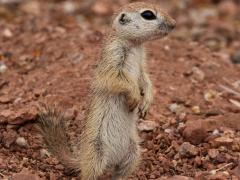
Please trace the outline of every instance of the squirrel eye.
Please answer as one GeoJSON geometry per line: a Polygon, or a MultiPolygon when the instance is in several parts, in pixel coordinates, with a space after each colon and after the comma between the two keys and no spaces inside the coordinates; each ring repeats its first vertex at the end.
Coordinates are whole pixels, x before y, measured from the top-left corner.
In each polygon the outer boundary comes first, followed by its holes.
{"type": "Polygon", "coordinates": [[[156,19],[156,15],[151,11],[149,10],[147,10],[143,12],[142,11],[141,15],[144,19],[148,20],[152,20],[156,19]]]}

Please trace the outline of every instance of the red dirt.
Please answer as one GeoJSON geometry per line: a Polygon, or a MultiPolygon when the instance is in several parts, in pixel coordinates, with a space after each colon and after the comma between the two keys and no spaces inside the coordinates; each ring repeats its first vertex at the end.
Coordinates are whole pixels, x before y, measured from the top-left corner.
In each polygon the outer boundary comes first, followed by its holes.
{"type": "MultiPolygon", "coordinates": [[[[215,4],[205,1],[192,3],[181,9],[177,1],[162,1],[162,6],[174,16],[178,23],[178,27],[169,37],[146,45],[149,52],[147,61],[154,88],[154,100],[146,120],[156,122],[157,126],[152,130],[139,132],[142,139],[142,160],[138,169],[130,179],[160,179],[160,177],[178,175],[203,179],[240,179],[239,173],[240,141],[240,118],[240,108],[237,104],[240,100],[240,64],[232,64],[230,55],[240,50],[240,32],[239,5],[225,1],[215,4]],[[201,11],[205,8],[212,8],[211,13],[216,13],[211,18],[207,18],[202,22],[197,22],[193,18],[194,14],[199,18],[205,14],[201,11]],[[183,152],[181,145],[188,140],[195,147],[185,144],[189,152],[183,152]],[[168,109],[174,103],[178,106],[175,113],[168,109]],[[221,169],[215,174],[210,171],[226,166],[226,168],[221,169]],[[224,90],[223,86],[232,89],[235,93],[224,90]],[[201,32],[193,32],[195,28],[204,30],[201,32]],[[199,106],[201,112],[197,112],[199,106]]],[[[0,75],[0,179],[15,176],[27,167],[27,175],[31,172],[44,179],[72,179],[64,174],[64,167],[53,157],[41,157],[41,152],[44,147],[40,138],[34,126],[37,113],[38,104],[42,102],[54,105],[66,112],[66,116],[70,117],[68,132],[74,141],[81,130],[81,123],[84,119],[84,113],[87,107],[88,99],[88,89],[100,47],[102,38],[109,21],[108,15],[124,1],[114,4],[109,1],[98,1],[93,10],[94,14],[85,19],[77,13],[69,15],[64,13],[62,9],[64,2],[45,2],[30,1],[19,5],[15,11],[0,5],[0,19],[2,8],[9,13],[0,20],[0,40],[0,63],[4,63],[7,67],[6,71],[0,75]],[[24,137],[27,143],[26,147],[21,147],[15,143],[16,137],[24,137]],[[102,14],[95,9],[100,9],[108,2],[106,6],[113,7],[102,14]],[[35,2],[35,7],[40,11],[34,11],[26,5],[35,2]]],[[[179,176],[172,179],[181,179],[179,176]]]]}

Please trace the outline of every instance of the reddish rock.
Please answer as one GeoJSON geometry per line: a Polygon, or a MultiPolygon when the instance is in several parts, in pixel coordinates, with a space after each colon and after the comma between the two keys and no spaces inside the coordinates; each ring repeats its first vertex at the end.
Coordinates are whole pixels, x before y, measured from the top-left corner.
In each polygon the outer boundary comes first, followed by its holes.
{"type": "Polygon", "coordinates": [[[7,109],[8,110],[4,110],[0,112],[0,125],[2,123],[6,123],[7,122],[9,117],[11,116],[13,112],[11,110],[7,109]]]}
{"type": "Polygon", "coordinates": [[[35,174],[33,174],[33,173],[26,169],[23,170],[19,173],[13,175],[12,180],[42,180],[35,174]]]}
{"type": "Polygon", "coordinates": [[[172,177],[164,177],[157,179],[160,180],[195,180],[193,178],[184,176],[174,176],[172,177]]]}
{"type": "Polygon", "coordinates": [[[196,121],[188,121],[183,132],[183,135],[185,139],[193,144],[198,144],[204,141],[204,139],[208,136],[207,132],[209,131],[213,131],[216,129],[221,129],[222,127],[226,128],[230,128],[234,130],[239,131],[240,129],[240,121],[239,114],[238,114],[231,113],[223,115],[214,117],[210,117],[206,119],[200,119],[196,121]]]}
{"type": "Polygon", "coordinates": [[[235,176],[237,176],[238,179],[240,179],[240,163],[236,168],[235,167],[233,171],[232,171],[235,176]]]}
{"type": "Polygon", "coordinates": [[[233,143],[233,139],[232,139],[228,137],[221,137],[217,138],[211,141],[210,143],[211,143],[213,147],[225,146],[230,147],[233,143]]]}
{"type": "Polygon", "coordinates": [[[237,113],[230,113],[223,115],[209,118],[205,120],[202,120],[202,126],[208,131],[212,131],[216,129],[220,129],[221,127],[225,127],[233,129],[239,131],[240,129],[240,115],[237,113]]]}
{"type": "Polygon", "coordinates": [[[189,157],[196,156],[198,153],[198,151],[196,147],[188,142],[184,142],[179,148],[178,151],[180,155],[180,156],[185,157],[189,157]]]}
{"type": "Polygon", "coordinates": [[[5,158],[1,156],[1,153],[0,156],[0,169],[4,169],[7,168],[6,163],[4,160],[5,158]]]}
{"type": "Polygon", "coordinates": [[[11,145],[14,144],[15,140],[16,140],[17,134],[15,131],[10,129],[10,130],[3,132],[2,142],[3,142],[4,147],[9,148],[10,148],[11,145]]]}
{"type": "Polygon", "coordinates": [[[151,131],[155,129],[158,125],[159,124],[154,121],[142,121],[142,122],[138,124],[138,129],[141,131],[151,131]]]}
{"type": "Polygon", "coordinates": [[[37,109],[34,107],[25,107],[27,108],[23,108],[14,110],[4,110],[0,112],[0,123],[6,123],[6,122],[10,124],[22,124],[26,122],[27,121],[35,119],[37,114],[37,109]]]}
{"type": "Polygon", "coordinates": [[[208,152],[209,157],[213,159],[217,157],[219,153],[220,152],[216,149],[209,149],[208,152]]]}
{"type": "Polygon", "coordinates": [[[198,121],[189,121],[186,123],[186,127],[183,132],[183,135],[185,139],[193,144],[195,144],[195,145],[200,143],[204,141],[204,140],[208,135],[206,130],[203,126],[201,121],[200,120],[198,121]]]}
{"type": "Polygon", "coordinates": [[[208,180],[226,180],[230,178],[230,176],[227,171],[219,172],[221,171],[217,172],[216,174],[210,175],[205,178],[208,180]]]}

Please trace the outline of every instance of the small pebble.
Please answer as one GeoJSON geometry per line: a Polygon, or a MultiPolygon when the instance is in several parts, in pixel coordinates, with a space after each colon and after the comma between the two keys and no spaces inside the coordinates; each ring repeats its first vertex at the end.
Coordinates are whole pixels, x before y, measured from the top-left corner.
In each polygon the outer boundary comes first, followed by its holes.
{"type": "Polygon", "coordinates": [[[50,157],[50,154],[46,149],[42,149],[41,148],[40,153],[41,158],[50,157]]]}
{"type": "Polygon", "coordinates": [[[220,133],[218,129],[216,129],[211,133],[214,135],[219,135],[220,133]]]}
{"type": "Polygon", "coordinates": [[[25,138],[23,137],[18,137],[16,140],[16,144],[21,147],[25,147],[24,148],[28,146],[28,144],[25,138]]]}
{"type": "Polygon", "coordinates": [[[201,112],[201,110],[199,106],[193,106],[192,108],[192,112],[195,114],[200,114],[201,112]]]}
{"type": "Polygon", "coordinates": [[[231,59],[232,63],[236,64],[240,64],[240,50],[237,51],[231,55],[231,59]]]}
{"type": "Polygon", "coordinates": [[[179,123],[177,130],[181,131],[182,130],[187,126],[183,123],[179,123]]]}
{"type": "Polygon", "coordinates": [[[0,73],[2,73],[6,72],[7,68],[7,67],[4,63],[0,63],[0,73]]]}
{"type": "Polygon", "coordinates": [[[212,90],[209,91],[204,94],[204,99],[209,102],[210,101],[211,101],[215,98],[217,97],[217,92],[212,90]]]}
{"type": "Polygon", "coordinates": [[[71,14],[75,12],[76,10],[76,4],[75,3],[70,1],[66,1],[63,5],[63,8],[64,12],[69,13],[67,14],[71,14]]]}
{"type": "Polygon", "coordinates": [[[198,150],[196,146],[193,145],[188,142],[184,142],[179,148],[178,150],[179,154],[183,157],[189,157],[196,156],[198,154],[198,150]]]}
{"type": "Polygon", "coordinates": [[[11,38],[13,35],[13,34],[10,29],[6,29],[3,31],[3,35],[7,38],[11,38]]]}
{"type": "Polygon", "coordinates": [[[194,67],[192,68],[193,78],[199,81],[203,81],[205,78],[205,74],[202,70],[197,67],[194,67]]]}
{"type": "Polygon", "coordinates": [[[179,114],[183,112],[184,111],[184,107],[183,106],[176,103],[172,103],[174,104],[170,104],[169,109],[172,113],[179,114]]]}
{"type": "Polygon", "coordinates": [[[157,123],[154,121],[144,121],[138,124],[138,129],[141,131],[153,131],[157,126],[158,128],[158,123],[157,123]]]}
{"type": "Polygon", "coordinates": [[[165,129],[164,132],[169,134],[173,131],[171,129],[165,129]]]}
{"type": "Polygon", "coordinates": [[[174,103],[175,104],[172,104],[169,106],[169,110],[174,113],[176,113],[178,106],[178,104],[174,103]]]}

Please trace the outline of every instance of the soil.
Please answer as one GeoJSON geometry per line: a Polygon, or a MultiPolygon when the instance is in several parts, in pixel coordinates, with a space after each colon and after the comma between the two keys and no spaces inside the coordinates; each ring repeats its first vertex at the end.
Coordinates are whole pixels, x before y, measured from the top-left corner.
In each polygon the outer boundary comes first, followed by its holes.
{"type": "MultiPolygon", "coordinates": [[[[147,43],[148,57],[147,62],[149,71],[154,87],[154,101],[145,120],[139,120],[139,133],[141,137],[142,159],[138,170],[128,179],[192,179],[240,179],[240,56],[240,8],[239,1],[173,1],[162,0],[157,2],[177,20],[177,27],[171,35],[161,40],[147,43]]],[[[99,0],[88,11],[83,14],[78,9],[70,8],[69,3],[75,3],[80,7],[81,3],[74,1],[34,1],[20,1],[16,3],[0,4],[0,172],[0,179],[6,179],[11,178],[16,180],[27,179],[78,179],[74,177],[68,176],[64,173],[64,167],[46,151],[35,125],[39,104],[46,103],[63,111],[69,119],[68,132],[73,142],[81,131],[81,127],[87,107],[89,96],[88,92],[93,70],[96,66],[102,38],[109,28],[110,16],[118,7],[128,2],[123,0],[115,2],[107,0],[99,0]]],[[[111,175],[107,174],[103,179],[107,179],[111,175]]]]}

